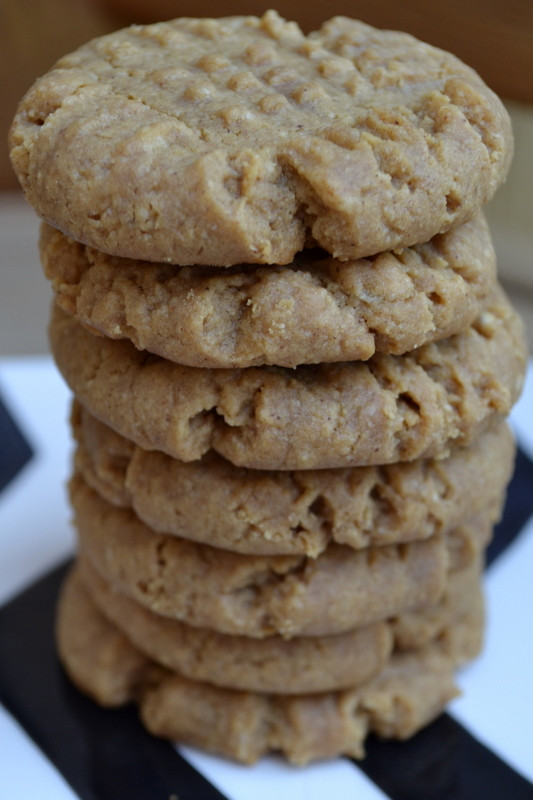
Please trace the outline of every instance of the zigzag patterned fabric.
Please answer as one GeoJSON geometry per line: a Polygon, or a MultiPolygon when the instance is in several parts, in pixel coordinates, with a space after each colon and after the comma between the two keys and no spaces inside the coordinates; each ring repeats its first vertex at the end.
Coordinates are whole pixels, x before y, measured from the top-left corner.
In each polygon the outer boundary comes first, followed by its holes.
{"type": "Polygon", "coordinates": [[[467,800],[509,797],[520,800],[533,797],[533,762],[528,728],[533,712],[533,696],[527,676],[532,654],[531,637],[524,636],[520,611],[532,603],[528,566],[533,556],[533,424],[530,413],[533,392],[532,369],[522,398],[511,418],[519,443],[515,474],[509,490],[506,508],[487,555],[486,585],[488,608],[487,642],[482,656],[459,677],[466,696],[450,704],[449,711],[406,743],[368,740],[366,758],[358,763],[345,758],[297,770],[272,756],[251,767],[242,767],[188,748],[177,748],[144,732],[134,709],[104,710],[77,692],[64,677],[54,650],[53,629],[57,592],[70,560],[67,505],[48,479],[50,469],[67,462],[67,393],[47,359],[34,363],[0,362],[0,386],[5,393],[0,403],[0,519],[4,535],[0,540],[0,682],[0,763],[6,753],[3,788],[23,790],[40,774],[40,798],[95,800],[110,800],[178,797],[182,800],[243,800],[279,797],[323,798],[327,794],[364,800],[416,798],[467,800]],[[40,392],[27,392],[32,381],[40,392]]]}

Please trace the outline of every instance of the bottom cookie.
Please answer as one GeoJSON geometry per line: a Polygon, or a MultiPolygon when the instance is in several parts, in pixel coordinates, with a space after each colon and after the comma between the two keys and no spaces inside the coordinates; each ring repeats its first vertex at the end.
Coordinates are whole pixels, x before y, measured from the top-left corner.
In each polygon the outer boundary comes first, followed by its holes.
{"type": "Polygon", "coordinates": [[[65,583],[58,610],[57,637],[59,654],[69,676],[80,689],[104,706],[118,706],[132,701],[138,703],[143,723],[153,734],[203,748],[245,763],[252,763],[269,751],[282,752],[291,763],[302,764],[343,754],[359,758],[364,756],[364,740],[370,732],[386,738],[406,739],[435,718],[457,693],[453,675],[455,667],[478,654],[481,642],[480,609],[472,609],[447,635],[416,651],[394,655],[389,664],[379,675],[356,689],[295,696],[284,696],[224,689],[184,678],[143,656],[93,605],[74,570],[65,583]]]}

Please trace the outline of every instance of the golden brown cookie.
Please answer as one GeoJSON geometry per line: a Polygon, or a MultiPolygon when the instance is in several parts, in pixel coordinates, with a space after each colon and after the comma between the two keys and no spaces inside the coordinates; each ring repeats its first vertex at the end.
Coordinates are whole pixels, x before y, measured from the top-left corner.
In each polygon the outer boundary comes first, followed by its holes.
{"type": "Polygon", "coordinates": [[[206,455],[198,462],[183,463],[161,452],[144,450],[116,433],[75,402],[72,415],[72,428],[78,444],[75,454],[76,467],[86,481],[107,501],[120,507],[132,507],[138,517],[156,532],[171,534],[232,551],[260,555],[305,554],[315,558],[332,540],[355,548],[405,542],[445,532],[503,493],[512,472],[515,448],[511,433],[505,422],[486,432],[467,448],[455,448],[447,459],[422,460],[378,467],[267,472],[236,467],[213,452],[206,455]]]}
{"type": "Polygon", "coordinates": [[[44,271],[52,283],[58,304],[93,330],[115,339],[129,338],[136,347],[189,366],[230,368],[269,364],[291,367],[306,363],[366,360],[377,351],[398,354],[459,332],[472,323],[495,282],[495,259],[487,223],[481,216],[422,245],[396,252],[381,253],[374,258],[343,262],[307,249],[289,267],[243,267],[231,269],[182,268],[113,257],[81,245],[47,225],[42,226],[40,249],[44,271]]]}
{"type": "Polygon", "coordinates": [[[407,544],[368,548],[358,551],[333,543],[316,559],[300,556],[251,556],[222,550],[151,531],[128,509],[120,509],[106,503],[76,475],[69,486],[80,551],[108,582],[157,614],[181,620],[191,625],[234,635],[244,635],[259,638],[279,633],[286,638],[297,636],[320,636],[343,632],[411,610],[419,609],[438,602],[446,588],[451,563],[462,568],[470,556],[452,560],[451,554],[460,551],[455,537],[471,540],[473,557],[488,540],[492,523],[499,510],[494,504],[449,534],[407,544]]]}
{"type": "Polygon", "coordinates": [[[345,362],[338,364],[304,365],[294,369],[259,367],[240,370],[210,370],[181,366],[134,348],[131,343],[92,335],[74,319],[55,307],[50,327],[51,348],[57,364],[69,386],[88,410],[115,430],[147,450],[160,450],[181,460],[192,462],[213,448],[234,464],[261,469],[303,469],[370,465],[447,455],[452,445],[466,445],[509,412],[520,391],[524,377],[526,353],[522,322],[499,289],[489,300],[475,323],[462,333],[401,356],[377,354],[367,362],[345,362]]]}
{"type": "Polygon", "coordinates": [[[288,640],[276,635],[261,639],[239,636],[231,636],[196,627],[155,614],[112,586],[100,576],[87,559],[78,560],[79,574],[90,597],[100,611],[131,643],[148,657],[190,679],[202,681],[226,688],[282,694],[303,694],[354,687],[376,675],[388,662],[394,645],[396,650],[412,650],[424,646],[438,637],[443,638],[471,606],[478,606],[480,602],[480,561],[452,575],[442,599],[436,605],[342,634],[318,637],[298,637],[288,640]]]}
{"type": "Polygon", "coordinates": [[[337,635],[314,637],[298,637],[288,640],[276,635],[261,639],[242,636],[232,636],[193,626],[154,613],[105,581],[91,565],[88,559],[82,557],[78,564],[80,576],[89,595],[102,614],[126,636],[141,652],[161,664],[187,677],[227,688],[288,694],[302,694],[351,687],[363,682],[379,672],[391,656],[393,644],[392,628],[385,621],[337,635]]]}
{"type": "Polygon", "coordinates": [[[293,22],[286,22],[270,10],[262,18],[182,19],[144,27],[137,26],[94,40],[64,58],[29,90],[19,107],[9,136],[12,162],[29,201],[46,221],[82,242],[116,255],[182,264],[289,263],[310,239],[340,259],[356,258],[425,241],[476,214],[506,176],[512,152],[510,122],[503,105],[474,71],[454,57],[402,33],[378,30],[349,18],[334,18],[306,37],[293,22]]]}
{"type": "Polygon", "coordinates": [[[475,656],[480,648],[482,632],[480,609],[475,607],[450,631],[451,635],[410,653],[394,654],[390,663],[379,675],[356,689],[299,696],[286,696],[229,690],[185,678],[142,656],[116,628],[103,617],[90,600],[79,580],[71,573],[64,586],[58,610],[57,637],[60,656],[69,675],[76,685],[102,705],[115,706],[133,700],[138,703],[144,724],[154,734],[201,747],[243,762],[252,763],[271,750],[281,751],[291,762],[301,764],[342,754],[360,757],[364,755],[364,740],[370,731],[387,738],[406,739],[433,719],[457,693],[452,673],[457,665],[475,656]]]}
{"type": "Polygon", "coordinates": [[[440,601],[432,606],[427,606],[414,611],[408,611],[387,620],[392,631],[395,651],[408,651],[423,647],[437,638],[444,643],[454,637],[457,622],[474,609],[481,624],[484,614],[484,603],[482,595],[482,572],[484,564],[484,554],[478,551],[474,558],[450,573],[445,591],[440,601]]]}

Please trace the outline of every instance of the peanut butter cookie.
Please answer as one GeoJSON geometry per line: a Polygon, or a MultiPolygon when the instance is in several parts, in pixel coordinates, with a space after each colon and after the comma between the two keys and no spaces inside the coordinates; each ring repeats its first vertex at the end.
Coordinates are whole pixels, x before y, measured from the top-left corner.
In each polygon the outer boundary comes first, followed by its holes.
{"type": "Polygon", "coordinates": [[[83,691],[105,706],[116,706],[133,701],[138,702],[143,723],[152,733],[186,744],[198,746],[245,763],[252,763],[269,751],[280,751],[294,764],[304,764],[317,759],[331,758],[342,754],[360,758],[364,755],[364,742],[370,731],[386,738],[406,739],[436,717],[457,693],[453,673],[457,666],[476,656],[481,645],[482,615],[476,603],[450,631],[450,635],[411,652],[394,654],[389,664],[376,676],[355,689],[295,696],[230,690],[186,678],[161,666],[142,654],[94,606],[77,574],[71,573],[64,587],[58,609],[57,636],[60,657],[71,679],[83,691]]]}
{"type": "Polygon", "coordinates": [[[443,598],[437,605],[341,634],[318,637],[298,637],[288,640],[276,635],[262,639],[240,636],[231,636],[200,628],[153,613],[104,580],[85,558],[76,564],[86,590],[101,613],[137,648],[148,657],[185,677],[225,688],[281,694],[303,694],[355,687],[379,673],[389,660],[394,646],[396,651],[412,650],[424,646],[438,637],[442,639],[471,606],[476,607],[480,604],[480,571],[478,566],[453,573],[443,598]]]}
{"type": "Polygon", "coordinates": [[[321,636],[344,632],[411,610],[417,610],[437,603],[444,595],[451,567],[463,567],[478,554],[489,538],[493,521],[500,513],[495,503],[446,535],[402,545],[390,545],[357,550],[332,543],[316,560],[301,556],[255,556],[233,553],[164,534],[157,534],[145,526],[131,511],[110,506],[75,476],[69,485],[80,552],[108,582],[154,612],[195,626],[229,634],[263,638],[277,633],[288,639],[295,636],[321,636]],[[457,537],[467,539],[463,554],[457,537]]]}
{"type": "Polygon", "coordinates": [[[510,121],[502,103],[473,71],[455,57],[402,33],[379,30],[342,16],[332,19],[306,37],[296,24],[269,10],[262,18],[181,19],[148,26],[134,26],[92,41],[62,59],[30,89],[19,106],[10,134],[11,159],[29,202],[46,221],[79,241],[115,255],[187,265],[201,264],[223,266],[245,263],[288,264],[305,244],[317,243],[336,258],[353,259],[424,241],[474,216],[506,177],[512,152],[510,121]]]}
{"type": "Polygon", "coordinates": [[[473,322],[495,282],[495,258],[486,222],[480,215],[474,220],[418,246],[345,263],[312,250],[306,250],[288,267],[183,268],[113,257],[79,244],[49,226],[42,226],[40,254],[46,275],[51,280],[59,306],[92,329],[114,339],[129,338],[136,347],[188,366],[232,368],[268,364],[290,367],[303,363],[366,360],[378,351],[399,354],[459,332],[473,322]]]}
{"type": "Polygon", "coordinates": [[[511,476],[516,446],[505,422],[484,433],[467,448],[455,448],[448,458],[404,462],[380,467],[287,471],[262,471],[236,467],[211,451],[198,462],[183,463],[161,452],[144,450],[116,433],[75,402],[72,415],[73,432],[78,442],[74,463],[86,482],[109,502],[120,507],[132,507],[138,517],[156,532],[171,534],[235,552],[263,555],[303,554],[315,557],[333,541],[358,549],[369,546],[406,542],[446,531],[502,495],[511,476]]]}
{"type": "Polygon", "coordinates": [[[400,356],[377,354],[368,361],[300,366],[292,370],[278,367],[254,367],[238,370],[209,370],[178,365],[134,348],[133,344],[90,334],[73,318],[56,308],[50,326],[51,348],[57,364],[70,388],[90,412],[121,434],[147,450],[159,450],[183,461],[194,461],[213,449],[236,465],[262,469],[305,469],[370,465],[447,455],[453,445],[468,445],[486,429],[507,415],[520,392],[525,373],[526,353],[522,322],[499,289],[489,298],[478,318],[464,332],[400,356]]]}

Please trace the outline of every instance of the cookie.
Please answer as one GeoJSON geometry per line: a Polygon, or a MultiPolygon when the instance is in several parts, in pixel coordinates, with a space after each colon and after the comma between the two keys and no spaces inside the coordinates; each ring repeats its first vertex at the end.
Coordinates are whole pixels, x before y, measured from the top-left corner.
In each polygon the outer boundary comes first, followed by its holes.
{"type": "Polygon", "coordinates": [[[299,637],[288,640],[276,635],[261,639],[221,634],[211,630],[190,626],[182,622],[153,613],[105,581],[85,558],[79,560],[79,572],[89,596],[105,617],[148,657],[186,677],[227,688],[288,694],[302,694],[351,687],[363,682],[379,672],[391,656],[393,644],[392,628],[385,621],[337,635],[314,637],[299,637]]]}
{"type": "Polygon", "coordinates": [[[269,751],[280,751],[291,763],[302,765],[314,760],[344,755],[360,758],[364,756],[364,741],[369,732],[386,739],[408,739],[440,714],[450,700],[458,694],[454,681],[455,668],[472,657],[473,637],[478,645],[482,637],[476,626],[464,625],[454,632],[454,639],[461,637],[463,649],[454,648],[454,655],[449,654],[450,643],[429,645],[420,652],[397,654],[379,676],[359,688],[332,693],[285,697],[228,691],[189,681],[174,673],[157,679],[154,674],[152,685],[139,694],[141,717],[148,730],[155,735],[189,743],[250,764],[269,751]],[[206,731],[202,721],[215,715],[214,730],[206,731]]]}
{"type": "Polygon", "coordinates": [[[387,622],[391,629],[396,651],[408,651],[421,648],[437,638],[443,643],[456,635],[457,622],[474,609],[480,624],[484,614],[484,601],[482,595],[482,574],[484,563],[484,554],[478,551],[474,558],[450,573],[447,585],[443,596],[438,603],[412,611],[404,612],[400,615],[389,618],[387,622]]]}
{"type": "Polygon", "coordinates": [[[388,738],[406,739],[434,718],[457,693],[453,673],[457,665],[476,656],[481,643],[482,627],[478,608],[472,608],[462,621],[452,628],[450,636],[411,653],[394,654],[390,663],[379,675],[356,689],[299,696],[287,696],[229,690],[186,678],[147,659],[95,608],[75,574],[71,574],[64,586],[58,608],[57,639],[60,656],[67,672],[76,685],[102,705],[116,706],[132,700],[138,703],[143,723],[154,734],[210,750],[245,763],[252,763],[269,751],[281,751],[291,762],[299,764],[343,754],[361,758],[364,754],[364,740],[369,732],[388,738]]]}
{"type": "Polygon", "coordinates": [[[369,361],[299,366],[292,370],[274,367],[253,367],[242,370],[210,370],[181,366],[134,348],[131,343],[93,335],[74,319],[55,307],[50,327],[50,345],[57,364],[70,388],[88,410],[122,435],[146,449],[160,450],[183,461],[197,460],[212,448],[236,465],[260,469],[304,469],[370,465],[447,455],[452,445],[466,445],[509,412],[520,391],[525,373],[526,353],[522,322],[499,289],[490,299],[474,324],[462,333],[401,356],[377,354],[369,361]]]}
{"type": "Polygon", "coordinates": [[[337,16],[306,37],[294,22],[286,22],[270,10],[262,18],[182,19],[144,27],[136,26],[92,41],[64,58],[31,88],[19,105],[10,134],[11,160],[29,201],[44,219],[79,241],[114,255],[186,265],[201,264],[223,266],[245,263],[288,264],[305,244],[315,242],[339,259],[357,258],[424,241],[474,216],[506,177],[512,152],[510,121],[502,103],[472,70],[455,57],[402,33],[381,31],[347,18],[337,16]]]}
{"type": "MultiPolygon", "coordinates": [[[[229,552],[151,531],[130,510],[109,506],[76,475],[69,486],[80,552],[108,582],[157,614],[181,620],[191,625],[234,635],[244,635],[259,638],[279,634],[285,637],[328,635],[354,629],[401,613],[434,604],[441,598],[446,587],[450,562],[449,542],[457,535],[478,543],[477,550],[489,539],[492,522],[499,511],[493,504],[449,535],[403,544],[357,550],[333,543],[316,559],[299,556],[252,556],[229,552]]],[[[460,550],[455,542],[452,550],[460,550]]]]}
{"type": "Polygon", "coordinates": [[[52,283],[58,304],[93,330],[115,339],[129,338],[136,347],[188,366],[208,368],[230,368],[269,364],[291,367],[306,363],[366,360],[376,352],[399,354],[459,332],[473,322],[495,281],[495,258],[487,223],[481,216],[426,243],[394,253],[381,253],[373,258],[342,262],[310,249],[302,252],[290,266],[205,269],[182,268],[112,257],[78,243],[45,224],[41,230],[40,250],[44,271],[52,283]]]}
{"type": "Polygon", "coordinates": [[[76,683],[84,685],[88,693],[104,706],[115,706],[127,703],[132,700],[132,688],[140,684],[146,673],[147,658],[132,647],[129,641],[115,630],[97,610],[73,568],[68,574],[62,587],[57,609],[56,640],[58,651],[76,683]]]}
{"type": "Polygon", "coordinates": [[[78,443],[74,464],[87,483],[112,505],[132,507],[138,517],[151,529],[236,552],[260,555],[304,554],[315,558],[333,541],[355,548],[405,542],[448,531],[504,491],[512,472],[515,448],[511,433],[505,422],[486,432],[467,448],[455,448],[447,459],[414,461],[380,467],[266,472],[236,467],[211,451],[198,462],[183,463],[161,452],[144,450],[101,423],[76,401],[71,415],[73,431],[78,443]]]}
{"type": "Polygon", "coordinates": [[[318,637],[298,637],[288,640],[276,635],[260,640],[243,636],[230,636],[193,626],[155,614],[114,588],[99,575],[85,558],[77,561],[80,576],[90,597],[100,611],[131,643],[148,657],[185,677],[226,688],[282,694],[302,694],[356,687],[380,672],[389,660],[394,646],[396,650],[416,649],[439,637],[445,637],[449,628],[473,605],[479,605],[480,581],[479,559],[475,566],[457,572],[451,577],[444,596],[437,605],[342,634],[318,637]]]}

